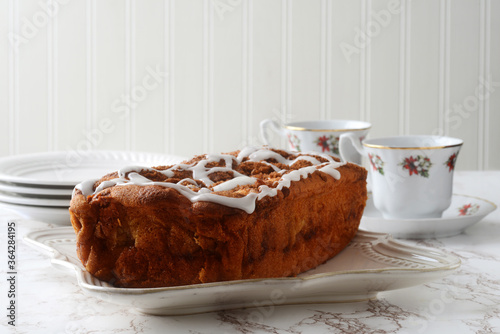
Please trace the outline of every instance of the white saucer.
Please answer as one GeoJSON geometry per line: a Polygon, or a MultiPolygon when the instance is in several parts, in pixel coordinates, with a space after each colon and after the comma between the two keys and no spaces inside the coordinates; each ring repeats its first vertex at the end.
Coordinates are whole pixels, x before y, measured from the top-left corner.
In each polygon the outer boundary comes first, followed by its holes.
{"type": "Polygon", "coordinates": [[[75,152],[70,151],[66,152],[50,152],[12,156],[0,159],[0,182],[14,184],[18,186],[35,186],[72,188],[81,181],[93,178],[99,178],[124,166],[138,164],[146,166],[170,165],[183,161],[183,157],[162,154],[121,151],[103,151],[75,152]]]}
{"type": "Polygon", "coordinates": [[[70,204],[71,196],[74,186],[84,180],[101,177],[126,166],[137,165],[149,167],[154,166],[176,164],[186,159],[182,157],[163,154],[139,152],[115,151],[93,151],[80,153],[68,151],[69,152],[51,152],[13,156],[0,159],[0,207],[8,209],[17,213],[24,218],[62,225],[70,225],[70,219],[68,208],[70,204]]]}
{"type": "Polygon", "coordinates": [[[451,206],[443,213],[442,218],[417,219],[385,219],[382,215],[375,207],[370,193],[364,213],[361,222],[360,228],[370,231],[392,234],[395,238],[428,238],[447,237],[457,235],[461,233],[467,228],[475,224],[497,208],[495,204],[487,200],[476,197],[463,195],[453,194],[451,206]],[[468,204],[471,207],[467,208],[468,204]]]}
{"type": "Polygon", "coordinates": [[[12,204],[0,202],[0,208],[3,208],[15,213],[24,219],[33,220],[44,222],[56,225],[71,225],[69,211],[68,207],[54,207],[32,206],[28,205],[12,204]]]}
{"type": "Polygon", "coordinates": [[[61,187],[56,187],[52,188],[41,186],[43,187],[17,185],[13,183],[0,182],[0,192],[6,192],[20,194],[32,195],[36,195],[40,197],[51,196],[66,196],[71,198],[73,189],[72,187],[63,188],[61,187]]]}
{"type": "Polygon", "coordinates": [[[32,197],[24,196],[12,193],[5,193],[0,191],[0,202],[12,204],[28,205],[33,206],[56,207],[63,207],[68,208],[71,200],[71,198],[61,199],[57,198],[37,197],[32,197]]]}

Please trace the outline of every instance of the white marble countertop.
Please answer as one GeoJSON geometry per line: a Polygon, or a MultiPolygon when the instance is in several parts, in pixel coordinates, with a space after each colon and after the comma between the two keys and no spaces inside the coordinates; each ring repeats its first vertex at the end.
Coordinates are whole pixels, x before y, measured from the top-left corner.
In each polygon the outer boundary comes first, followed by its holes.
{"type": "MultiPolygon", "coordinates": [[[[410,288],[380,293],[377,299],[355,303],[319,304],[276,306],[259,309],[240,309],[185,316],[157,316],[145,315],[131,309],[102,301],[85,295],[79,287],[73,274],[53,268],[47,256],[38,252],[22,241],[23,235],[33,230],[47,228],[47,224],[18,218],[15,214],[0,210],[1,239],[0,246],[4,253],[0,262],[2,283],[0,294],[0,306],[4,315],[0,324],[1,333],[199,333],[315,333],[500,333],[500,210],[496,210],[480,222],[470,227],[461,235],[442,239],[404,240],[407,244],[434,248],[453,254],[461,259],[462,265],[459,269],[443,279],[410,288]],[[7,222],[16,220],[17,251],[16,328],[9,325],[6,309],[9,305],[7,277],[7,222]]],[[[457,172],[455,176],[454,193],[476,196],[500,204],[500,171],[485,172],[457,172]]]]}

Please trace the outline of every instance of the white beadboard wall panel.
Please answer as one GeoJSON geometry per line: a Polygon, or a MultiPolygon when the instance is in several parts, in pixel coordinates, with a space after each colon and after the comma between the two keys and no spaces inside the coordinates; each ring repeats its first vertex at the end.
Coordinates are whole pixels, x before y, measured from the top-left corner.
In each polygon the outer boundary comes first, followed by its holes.
{"type": "MultiPolygon", "coordinates": [[[[279,122],[285,123],[294,120],[284,114],[281,105],[281,1],[257,0],[251,0],[252,10],[252,46],[251,65],[252,69],[251,74],[252,78],[251,87],[251,114],[252,118],[250,127],[253,132],[251,137],[246,141],[250,145],[258,145],[263,143],[260,133],[259,126],[260,121],[264,119],[273,119],[279,122]]],[[[279,145],[280,141],[277,135],[270,133],[273,139],[272,144],[279,145]]]]}
{"type": "Polygon", "coordinates": [[[321,72],[322,78],[322,94],[321,98],[323,114],[326,119],[355,119],[364,120],[364,115],[361,114],[360,102],[361,68],[361,48],[356,47],[355,34],[361,26],[361,17],[362,1],[340,0],[324,0],[322,16],[324,35],[322,44],[324,44],[322,49],[324,62],[321,72]],[[348,51],[350,47],[355,47],[352,53],[348,51]]]}
{"type": "Polygon", "coordinates": [[[168,133],[165,128],[165,124],[168,130],[169,125],[166,119],[168,115],[162,112],[164,105],[164,93],[165,83],[168,79],[168,70],[165,66],[164,57],[164,45],[168,40],[165,35],[164,20],[165,0],[141,1],[134,0],[130,4],[131,11],[130,20],[132,21],[130,43],[135,50],[135,59],[131,59],[131,76],[132,90],[136,91],[137,106],[133,109],[131,123],[131,148],[140,151],[153,151],[158,152],[167,151],[168,145],[167,137],[168,133]]]}
{"type": "Polygon", "coordinates": [[[435,32],[440,32],[440,5],[439,1],[431,0],[421,0],[410,2],[411,9],[410,38],[408,42],[409,46],[409,69],[407,81],[408,85],[407,105],[408,109],[408,117],[407,122],[409,134],[438,134],[440,125],[439,82],[440,42],[445,42],[440,40],[440,34],[435,32]]]}
{"type": "Polygon", "coordinates": [[[18,2],[20,30],[29,41],[19,47],[17,58],[19,67],[18,78],[18,109],[16,109],[18,126],[16,130],[19,140],[18,153],[27,153],[35,151],[46,151],[52,148],[48,145],[51,140],[49,129],[49,121],[52,117],[48,112],[48,101],[49,89],[47,40],[48,36],[47,21],[38,1],[32,0],[18,2]]]}
{"type": "Polygon", "coordinates": [[[449,2],[450,18],[450,42],[449,97],[449,109],[450,121],[445,123],[445,134],[464,139],[464,144],[461,150],[461,155],[457,161],[457,168],[464,169],[476,169],[480,167],[479,155],[480,145],[478,135],[480,123],[479,106],[475,91],[480,82],[480,54],[479,50],[480,30],[479,20],[480,16],[480,8],[479,1],[471,0],[457,0],[449,2]]]}
{"type": "MultiPolygon", "coordinates": [[[[9,107],[10,98],[9,93],[9,78],[8,72],[0,76],[0,108],[2,117],[4,117],[2,122],[0,122],[0,156],[10,155],[11,149],[9,143],[12,136],[10,126],[11,122],[10,118],[9,107]]],[[[0,4],[0,22],[8,23],[0,25],[0,36],[5,36],[7,42],[4,47],[0,47],[0,64],[4,64],[3,66],[9,64],[10,53],[13,46],[11,42],[9,42],[9,24],[11,19],[10,16],[10,5],[9,1],[2,1],[0,4]]]]}
{"type": "MultiPolygon", "coordinates": [[[[283,123],[308,119],[361,119],[372,123],[371,138],[402,134],[444,134],[462,138],[466,141],[457,164],[458,169],[499,169],[500,121],[500,1],[494,0],[222,0],[89,0],[71,1],[5,0],[0,5],[0,35],[7,37],[15,33],[25,38],[17,53],[6,37],[0,41],[0,111],[4,123],[0,123],[0,156],[40,151],[104,149],[154,151],[188,156],[205,152],[227,151],[261,143],[259,122],[267,117],[283,123]]],[[[272,145],[286,147],[286,139],[273,136],[272,145]]]]}
{"type": "Polygon", "coordinates": [[[210,2],[207,15],[210,25],[207,43],[208,42],[211,54],[207,62],[206,74],[208,78],[203,82],[209,86],[205,87],[208,100],[207,116],[208,121],[205,141],[209,141],[208,152],[214,152],[215,148],[219,151],[229,152],[240,146],[244,133],[241,124],[246,111],[243,107],[243,88],[248,84],[248,60],[244,64],[242,50],[249,44],[245,45],[249,27],[245,18],[248,13],[248,7],[244,6],[242,2],[227,2],[228,9],[224,12],[217,8],[217,2],[210,2]]]}
{"type": "Polygon", "coordinates": [[[51,54],[52,70],[50,74],[53,79],[53,91],[51,95],[53,99],[52,107],[55,116],[53,120],[54,124],[53,128],[54,150],[67,150],[71,151],[88,150],[87,143],[94,142],[96,146],[103,142],[105,134],[97,129],[89,133],[86,126],[87,118],[86,114],[87,106],[87,82],[86,53],[87,29],[86,24],[88,17],[86,1],[79,1],[69,3],[59,8],[58,14],[54,18],[55,22],[54,49],[51,54]]]}
{"type": "Polygon", "coordinates": [[[486,40],[488,46],[486,54],[486,58],[489,63],[489,67],[485,74],[486,77],[490,76],[491,79],[489,95],[484,92],[484,98],[486,107],[485,128],[486,135],[484,139],[486,143],[485,152],[485,169],[500,169],[500,156],[499,152],[500,142],[500,133],[499,129],[500,123],[500,38],[499,34],[500,30],[500,1],[486,0],[487,21],[486,30],[487,31],[486,40]]]}
{"type": "Polygon", "coordinates": [[[130,124],[132,117],[132,108],[135,104],[135,99],[131,96],[130,67],[130,49],[126,45],[130,27],[126,17],[127,6],[128,2],[119,0],[105,1],[97,1],[91,0],[95,9],[95,16],[92,23],[96,27],[91,32],[90,41],[92,45],[88,45],[91,51],[89,56],[93,58],[89,70],[96,72],[91,78],[90,89],[92,90],[91,99],[88,103],[92,105],[90,109],[90,132],[99,127],[102,122],[111,123],[109,127],[111,131],[107,131],[105,139],[98,149],[111,149],[126,150],[131,149],[129,138],[130,134],[130,124]]]}
{"type": "Polygon", "coordinates": [[[375,18],[373,13],[380,13],[387,10],[390,0],[376,0],[367,3],[365,21],[361,31],[366,31],[368,36],[367,51],[366,69],[368,84],[364,92],[366,105],[365,110],[366,120],[372,123],[371,138],[389,135],[403,134],[400,127],[401,115],[400,101],[405,82],[401,82],[400,71],[404,69],[405,64],[406,50],[401,43],[401,23],[404,18],[406,0],[402,0],[400,8],[401,13],[397,15],[391,15],[387,24],[381,25],[375,18]]]}
{"type": "Polygon", "coordinates": [[[293,1],[291,26],[290,50],[293,56],[290,60],[291,71],[289,80],[291,98],[289,100],[291,110],[293,114],[298,114],[304,119],[320,119],[321,117],[321,63],[321,20],[316,19],[321,16],[322,7],[320,1],[299,0],[293,1]]]}
{"type": "Polygon", "coordinates": [[[204,64],[203,58],[207,50],[204,46],[204,8],[199,0],[187,0],[183,1],[175,1],[175,22],[174,26],[175,36],[175,48],[170,50],[174,57],[175,78],[172,83],[175,88],[175,107],[169,112],[174,113],[175,123],[173,139],[175,143],[173,154],[188,156],[205,152],[206,145],[204,132],[206,129],[202,113],[207,106],[204,106],[204,68],[208,69],[204,64]]]}

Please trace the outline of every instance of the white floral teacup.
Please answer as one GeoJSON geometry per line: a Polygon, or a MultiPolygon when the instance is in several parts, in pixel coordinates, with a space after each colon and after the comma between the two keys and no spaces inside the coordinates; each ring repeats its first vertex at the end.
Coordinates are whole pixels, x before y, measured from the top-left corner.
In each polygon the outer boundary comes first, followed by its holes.
{"type": "Polygon", "coordinates": [[[451,204],[453,179],[456,160],[460,149],[463,143],[461,139],[439,136],[400,136],[365,140],[360,144],[356,137],[349,134],[341,135],[339,147],[343,161],[351,155],[352,144],[359,153],[368,158],[374,205],[382,214],[386,218],[394,219],[421,218],[439,218],[442,214],[451,204]]]}
{"type": "MultiPolygon", "coordinates": [[[[266,145],[270,145],[271,139],[267,129],[269,128],[288,140],[289,148],[292,150],[305,152],[312,151],[327,153],[340,158],[339,151],[339,138],[342,133],[351,133],[356,137],[359,142],[364,139],[371,127],[370,123],[352,120],[324,120],[295,122],[286,124],[281,127],[275,120],[267,119],[260,122],[261,133],[266,145]]],[[[358,152],[352,150],[348,160],[359,164],[361,161],[361,157],[358,152]]]]}

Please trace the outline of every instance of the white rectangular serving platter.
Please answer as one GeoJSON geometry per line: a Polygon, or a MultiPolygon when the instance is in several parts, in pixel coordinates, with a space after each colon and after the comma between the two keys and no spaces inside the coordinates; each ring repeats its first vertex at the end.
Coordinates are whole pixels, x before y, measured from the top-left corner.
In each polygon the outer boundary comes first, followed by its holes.
{"type": "Polygon", "coordinates": [[[75,235],[72,227],[61,227],[32,232],[25,236],[25,241],[39,250],[49,253],[54,266],[74,272],[80,287],[88,294],[102,300],[132,308],[147,314],[166,315],[191,314],[239,308],[308,303],[349,302],[375,298],[378,292],[393,290],[414,286],[444,277],[460,266],[460,260],[455,256],[438,251],[410,246],[395,240],[387,234],[369,232],[360,230],[352,242],[338,255],[314,269],[295,277],[242,280],[160,288],[117,288],[95,278],[86,271],[77,257],[75,235]]]}

